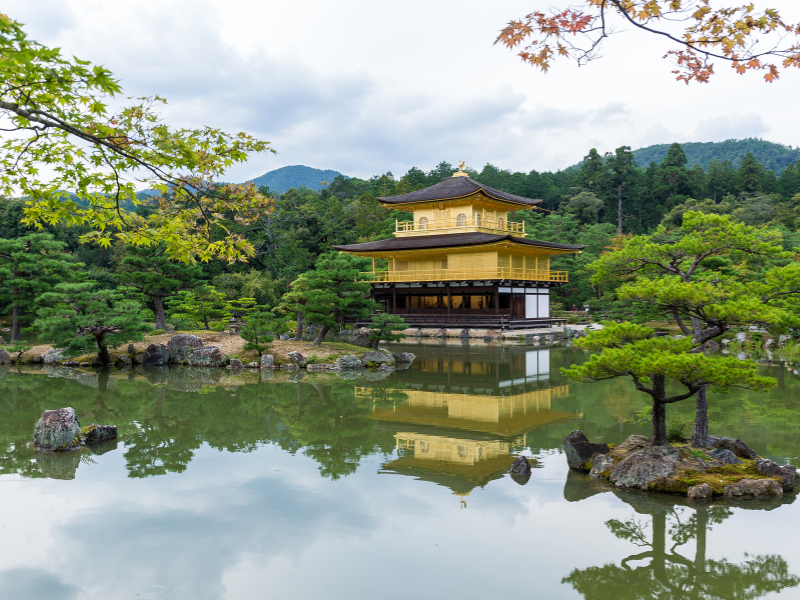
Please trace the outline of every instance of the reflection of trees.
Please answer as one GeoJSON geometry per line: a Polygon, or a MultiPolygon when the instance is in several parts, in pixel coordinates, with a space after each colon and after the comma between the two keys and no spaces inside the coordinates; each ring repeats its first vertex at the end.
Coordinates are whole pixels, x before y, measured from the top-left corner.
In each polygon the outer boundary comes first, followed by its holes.
{"type": "Polygon", "coordinates": [[[605,523],[615,537],[631,542],[644,550],[622,560],[619,565],[612,564],[575,570],[561,582],[568,583],[588,600],[753,600],[769,593],[800,585],[800,578],[790,574],[785,559],[776,555],[763,555],[752,557],[738,565],[722,560],[708,559],[706,555],[707,535],[712,525],[720,523],[732,515],[731,510],[724,506],[698,507],[687,519],[684,509],[673,507],[655,511],[649,522],[638,520],[635,516],[625,521],[610,520],[605,523]],[[679,553],[678,549],[693,539],[697,541],[694,557],[688,558],[679,553]],[[648,561],[643,564],[632,564],[640,561],[648,561]]]}
{"type": "Polygon", "coordinates": [[[320,472],[324,476],[336,479],[354,472],[363,456],[379,451],[387,453],[394,449],[394,440],[392,432],[381,430],[368,417],[372,411],[372,400],[356,397],[352,384],[325,385],[318,383],[307,384],[300,382],[295,384],[295,398],[283,393],[277,400],[276,408],[284,425],[304,448],[304,453],[320,464],[320,472]]]}

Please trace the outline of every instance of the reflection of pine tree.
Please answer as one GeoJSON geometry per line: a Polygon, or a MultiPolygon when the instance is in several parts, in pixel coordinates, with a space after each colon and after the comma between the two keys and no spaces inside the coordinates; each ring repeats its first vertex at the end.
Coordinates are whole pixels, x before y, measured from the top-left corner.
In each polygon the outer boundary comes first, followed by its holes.
{"type": "Polygon", "coordinates": [[[754,600],[770,592],[774,592],[800,584],[800,578],[789,574],[787,562],[778,555],[763,555],[752,557],[738,565],[724,560],[711,560],[706,557],[707,534],[711,526],[719,523],[731,516],[731,511],[725,507],[700,507],[687,520],[682,520],[683,512],[676,508],[655,512],[650,523],[638,521],[633,517],[626,521],[610,520],[605,523],[614,536],[646,549],[622,560],[619,566],[613,564],[574,570],[561,582],[570,584],[587,600],[747,600],[754,600]],[[678,554],[676,549],[696,538],[695,556],[693,560],[678,554]],[[630,564],[647,559],[648,563],[637,565],[630,564]]]}

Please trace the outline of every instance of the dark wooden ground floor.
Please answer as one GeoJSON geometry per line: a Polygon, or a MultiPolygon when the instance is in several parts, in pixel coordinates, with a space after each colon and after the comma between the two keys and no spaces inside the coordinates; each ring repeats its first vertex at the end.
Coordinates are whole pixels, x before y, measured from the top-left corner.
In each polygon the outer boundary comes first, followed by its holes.
{"type": "Polygon", "coordinates": [[[411,327],[424,327],[518,329],[547,326],[562,323],[563,319],[552,318],[550,311],[550,292],[553,284],[545,282],[474,281],[464,282],[374,283],[371,294],[379,311],[402,316],[411,327]]]}

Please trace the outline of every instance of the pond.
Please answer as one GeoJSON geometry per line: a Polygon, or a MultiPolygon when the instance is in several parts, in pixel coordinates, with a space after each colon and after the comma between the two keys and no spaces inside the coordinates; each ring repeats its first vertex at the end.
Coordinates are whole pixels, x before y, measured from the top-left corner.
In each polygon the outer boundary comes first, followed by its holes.
{"type": "MultiPolygon", "coordinates": [[[[577,349],[425,340],[392,346],[419,356],[409,368],[392,373],[334,373],[244,372],[182,368],[83,370],[0,367],[0,589],[3,597],[28,600],[152,598],[189,599],[435,597],[439,598],[644,599],[711,599],[800,598],[800,504],[791,496],[769,504],[690,506],[682,497],[611,490],[582,474],[569,472],[560,446],[572,429],[582,429],[592,441],[619,442],[632,433],[648,433],[629,421],[646,402],[624,380],[580,385],[561,377],[559,368],[587,358],[577,349]],[[120,440],[67,456],[34,453],[27,444],[43,410],[72,405],[83,422],[117,424],[120,440]],[[532,459],[533,475],[523,486],[505,473],[520,453],[532,459]]],[[[777,361],[762,371],[778,379],[778,387],[765,395],[742,391],[710,396],[711,432],[745,439],[761,456],[800,465],[800,380],[794,366],[777,361]]],[[[691,415],[691,403],[670,411],[691,415]]]]}

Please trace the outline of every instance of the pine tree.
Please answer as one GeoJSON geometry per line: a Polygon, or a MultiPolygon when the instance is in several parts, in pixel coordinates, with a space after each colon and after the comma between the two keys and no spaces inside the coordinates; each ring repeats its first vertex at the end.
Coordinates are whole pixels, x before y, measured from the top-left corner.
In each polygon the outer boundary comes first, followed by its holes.
{"type": "Polygon", "coordinates": [[[284,294],[275,311],[296,318],[296,331],[294,341],[300,341],[303,331],[303,322],[305,306],[308,300],[308,280],[306,274],[302,274],[295,279],[290,285],[290,291],[284,294]]]}
{"type": "Polygon", "coordinates": [[[136,290],[152,301],[156,318],[155,327],[163,330],[167,329],[164,299],[176,296],[179,291],[193,289],[201,272],[201,267],[171,260],[162,247],[154,248],[126,246],[121,249],[118,261],[117,277],[121,283],[136,290]]]}
{"type": "Polygon", "coordinates": [[[584,188],[602,198],[606,189],[607,184],[606,177],[606,166],[603,157],[599,154],[595,148],[592,148],[587,156],[585,156],[578,175],[576,179],[576,185],[584,188]]]}
{"type": "MultiPolygon", "coordinates": [[[[175,297],[168,301],[170,312],[170,316],[190,320],[196,325],[200,322],[206,330],[211,330],[210,321],[229,318],[230,314],[226,308],[224,295],[216,290],[214,286],[200,286],[192,291],[181,291],[175,297]]],[[[221,330],[224,326],[224,322],[216,324],[215,329],[221,330]]]]}
{"type": "Polygon", "coordinates": [[[766,174],[766,170],[761,163],[756,160],[752,153],[748,152],[743,159],[737,173],[740,189],[745,192],[749,192],[753,193],[762,191],[766,174]]]}
{"type": "Polygon", "coordinates": [[[53,291],[44,293],[37,298],[36,303],[41,307],[33,327],[40,337],[50,340],[58,347],[65,347],[74,354],[97,349],[99,361],[105,365],[111,362],[108,347],[116,347],[125,343],[144,339],[144,333],[152,328],[145,323],[146,315],[141,304],[122,291],[98,289],[95,282],[59,283],[53,291]]]}
{"type": "Polygon", "coordinates": [[[320,257],[314,270],[306,274],[308,287],[306,309],[307,321],[323,325],[313,344],[318,347],[332,327],[341,326],[345,316],[366,317],[375,303],[369,298],[370,284],[365,281],[361,281],[358,264],[362,261],[351,255],[330,253],[320,257]]]}
{"type": "Polygon", "coordinates": [[[382,313],[372,317],[369,327],[369,331],[368,339],[374,349],[378,349],[380,341],[398,341],[406,338],[405,334],[394,332],[407,330],[409,326],[401,316],[382,313]]]}
{"type": "Polygon", "coordinates": [[[266,353],[270,344],[274,341],[274,337],[286,333],[288,327],[285,319],[280,318],[270,311],[258,311],[249,314],[245,319],[244,325],[241,330],[240,335],[246,342],[242,348],[246,351],[253,350],[257,351],[260,355],[266,353]]]}
{"type": "Polygon", "coordinates": [[[12,316],[11,342],[19,340],[22,318],[35,312],[34,300],[41,294],[50,289],[57,283],[70,279],[75,280],[84,264],[75,262],[72,256],[63,252],[66,244],[55,240],[50,233],[34,233],[14,239],[0,239],[0,306],[4,304],[10,309],[12,316]]]}

